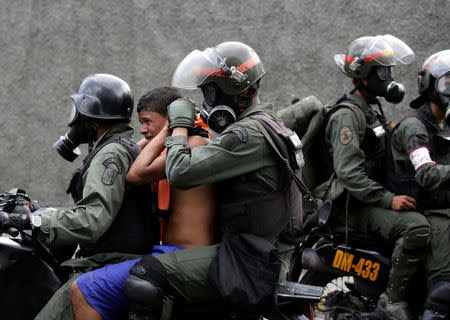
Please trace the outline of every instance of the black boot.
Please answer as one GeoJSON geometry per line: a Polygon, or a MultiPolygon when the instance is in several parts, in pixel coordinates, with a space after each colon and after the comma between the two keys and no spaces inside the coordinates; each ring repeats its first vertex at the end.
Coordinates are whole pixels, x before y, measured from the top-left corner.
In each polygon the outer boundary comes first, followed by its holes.
{"type": "Polygon", "coordinates": [[[440,281],[433,284],[428,293],[425,305],[425,310],[423,314],[423,320],[442,320],[449,319],[450,313],[450,281],[440,281]]]}
{"type": "Polygon", "coordinates": [[[426,309],[423,314],[422,320],[446,320],[448,315],[435,311],[428,309],[426,309]]]}

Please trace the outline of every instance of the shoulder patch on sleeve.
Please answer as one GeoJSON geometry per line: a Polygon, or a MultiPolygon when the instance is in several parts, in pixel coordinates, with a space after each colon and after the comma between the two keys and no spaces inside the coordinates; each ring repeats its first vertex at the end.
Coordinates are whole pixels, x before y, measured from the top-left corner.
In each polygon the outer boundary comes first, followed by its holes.
{"type": "Polygon", "coordinates": [[[121,174],[123,171],[123,166],[122,162],[118,158],[112,157],[106,159],[103,163],[105,167],[105,169],[102,175],[102,183],[106,185],[112,185],[114,182],[118,174],[121,174]]]}
{"type": "Polygon", "coordinates": [[[247,129],[242,126],[236,126],[231,129],[230,128],[230,132],[234,132],[239,138],[242,141],[240,142],[246,143],[248,140],[248,134],[247,129]]]}
{"type": "Polygon", "coordinates": [[[223,135],[224,135],[220,142],[220,145],[226,150],[232,151],[230,150],[232,150],[239,145],[248,141],[248,133],[246,128],[240,126],[236,126],[226,131],[223,135]]]}
{"type": "Polygon", "coordinates": [[[343,126],[340,130],[339,136],[340,134],[340,140],[343,145],[346,145],[352,141],[353,136],[352,132],[350,128],[346,126],[343,126]]]}

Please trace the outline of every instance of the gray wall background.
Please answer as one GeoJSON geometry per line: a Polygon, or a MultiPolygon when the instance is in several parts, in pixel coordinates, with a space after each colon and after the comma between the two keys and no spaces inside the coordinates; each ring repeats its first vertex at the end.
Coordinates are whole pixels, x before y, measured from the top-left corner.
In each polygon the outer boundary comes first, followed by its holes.
{"type": "MultiPolygon", "coordinates": [[[[351,81],[336,68],[332,58],[335,53],[344,53],[351,40],[363,35],[392,34],[407,42],[416,54],[416,60],[410,66],[401,66],[396,69],[396,79],[406,85],[407,95],[404,103],[396,106],[385,104],[385,112],[396,122],[408,111],[406,101],[412,100],[416,93],[415,75],[426,57],[439,50],[449,49],[450,11],[448,0],[398,0],[392,1],[368,0],[286,0],[280,1],[250,0],[244,1],[146,0],[82,0],[78,1],[22,0],[0,0],[1,7],[0,44],[1,49],[0,106],[0,193],[16,186],[26,189],[31,197],[52,206],[71,206],[71,200],[65,193],[71,172],[79,165],[87,149],[82,147],[83,155],[73,163],[68,163],[57,155],[52,148],[53,142],[66,132],[71,103],[69,97],[84,77],[92,73],[113,73],[129,83],[134,92],[136,102],[148,89],[170,84],[172,74],[180,60],[193,49],[203,49],[227,40],[237,40],[247,43],[258,52],[265,66],[266,74],[262,82],[261,100],[273,102],[279,107],[289,104],[293,95],[301,98],[313,94],[325,103],[330,103],[350,89],[351,81]]],[[[191,92],[182,92],[200,102],[200,96],[191,92]]],[[[136,113],[133,118],[134,127],[139,128],[136,113]]]]}

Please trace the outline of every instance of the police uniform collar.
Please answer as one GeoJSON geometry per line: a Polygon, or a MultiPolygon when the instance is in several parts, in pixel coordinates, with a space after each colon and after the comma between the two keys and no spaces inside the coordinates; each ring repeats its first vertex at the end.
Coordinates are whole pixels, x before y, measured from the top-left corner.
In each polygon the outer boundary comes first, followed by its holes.
{"type": "Polygon", "coordinates": [[[373,110],[368,103],[365,102],[362,98],[352,92],[345,97],[344,102],[347,98],[347,100],[351,100],[353,101],[360,107],[364,114],[370,114],[374,111],[373,110]]]}
{"type": "Polygon", "coordinates": [[[371,121],[376,117],[384,123],[386,120],[380,103],[378,99],[377,98],[373,98],[371,102],[372,103],[367,103],[360,97],[352,92],[348,93],[350,94],[344,96],[338,100],[338,104],[343,101],[348,100],[350,100],[354,102],[362,111],[368,121],[371,121]],[[374,105],[378,105],[379,111],[377,111],[374,107],[374,105]]]}
{"type": "Polygon", "coordinates": [[[416,109],[420,108],[423,104],[427,103],[427,98],[425,94],[421,94],[420,96],[410,102],[410,107],[414,109],[416,109]]]}
{"type": "Polygon", "coordinates": [[[273,105],[269,103],[265,103],[263,104],[259,104],[253,105],[250,107],[246,109],[239,115],[237,119],[238,121],[246,117],[250,114],[258,111],[269,112],[273,112],[273,105]]]}
{"type": "Polygon", "coordinates": [[[131,139],[133,135],[134,130],[132,126],[128,123],[119,123],[112,126],[97,140],[95,145],[94,148],[106,141],[106,140],[112,136],[116,136],[131,139]]]}
{"type": "Polygon", "coordinates": [[[425,102],[419,107],[417,112],[421,113],[423,116],[422,115],[422,120],[426,122],[426,124],[434,130],[436,134],[437,135],[447,140],[450,140],[450,129],[444,121],[444,127],[442,130],[441,128],[437,122],[432,112],[428,102],[425,102]]]}
{"type": "Polygon", "coordinates": [[[369,109],[369,105],[360,97],[357,95],[353,93],[351,93],[346,96],[346,99],[354,101],[354,102],[364,110],[368,110],[369,109]]]}

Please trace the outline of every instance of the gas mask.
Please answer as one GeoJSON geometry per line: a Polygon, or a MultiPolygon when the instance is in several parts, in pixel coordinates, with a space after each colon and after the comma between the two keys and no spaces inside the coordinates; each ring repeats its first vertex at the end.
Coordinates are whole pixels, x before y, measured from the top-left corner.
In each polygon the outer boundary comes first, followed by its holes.
{"type": "Polygon", "coordinates": [[[212,83],[207,84],[201,87],[204,99],[203,104],[203,110],[201,111],[201,115],[210,129],[220,134],[222,132],[231,124],[235,122],[237,118],[244,110],[252,105],[255,96],[259,87],[259,80],[249,87],[247,93],[243,95],[227,95],[216,85],[212,83]]]}
{"type": "Polygon", "coordinates": [[[372,68],[367,77],[367,86],[365,89],[374,95],[384,97],[386,101],[397,104],[401,102],[405,94],[405,90],[403,85],[394,81],[392,77],[392,71],[390,66],[376,66],[372,68]]]}
{"type": "MultiPolygon", "coordinates": [[[[68,127],[69,125],[69,130],[55,142],[53,146],[60,156],[61,156],[66,160],[72,162],[81,154],[80,150],[78,146],[83,143],[88,143],[92,144],[95,139],[96,135],[96,130],[99,126],[87,118],[79,114],[74,104],[72,104],[72,110],[71,112],[68,127]]],[[[90,144],[90,148],[92,147],[90,144]]]]}
{"type": "Polygon", "coordinates": [[[437,95],[432,99],[440,108],[444,112],[446,124],[450,124],[450,71],[436,79],[435,84],[435,88],[437,95]]]}

